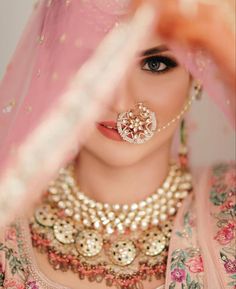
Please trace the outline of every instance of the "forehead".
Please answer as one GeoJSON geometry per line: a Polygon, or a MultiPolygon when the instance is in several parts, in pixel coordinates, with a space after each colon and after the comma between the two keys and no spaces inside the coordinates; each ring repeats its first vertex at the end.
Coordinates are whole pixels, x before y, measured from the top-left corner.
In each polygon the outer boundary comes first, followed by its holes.
{"type": "Polygon", "coordinates": [[[140,45],[140,50],[144,51],[148,49],[160,46],[165,46],[166,44],[164,40],[157,34],[155,33],[151,33],[151,34],[147,36],[147,37],[140,45]]]}

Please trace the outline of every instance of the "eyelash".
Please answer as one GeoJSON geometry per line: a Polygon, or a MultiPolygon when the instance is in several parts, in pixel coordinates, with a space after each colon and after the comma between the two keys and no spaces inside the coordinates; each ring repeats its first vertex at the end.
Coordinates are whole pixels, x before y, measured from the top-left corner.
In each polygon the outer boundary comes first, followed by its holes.
{"type": "Polygon", "coordinates": [[[164,56],[154,56],[146,58],[141,61],[141,69],[145,71],[147,71],[153,73],[164,73],[174,68],[178,65],[175,61],[168,57],[164,56]],[[151,61],[152,62],[160,63],[159,64],[157,68],[158,69],[159,69],[161,65],[161,63],[165,63],[163,64],[166,65],[166,68],[162,69],[163,70],[159,70],[161,71],[150,68],[151,61]],[[144,67],[147,65],[149,68],[149,69],[144,67]]]}

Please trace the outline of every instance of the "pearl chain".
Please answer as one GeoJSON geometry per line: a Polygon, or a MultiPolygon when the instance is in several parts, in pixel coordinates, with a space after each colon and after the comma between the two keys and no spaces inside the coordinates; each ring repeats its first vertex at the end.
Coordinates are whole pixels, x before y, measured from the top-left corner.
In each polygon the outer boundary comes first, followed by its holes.
{"type": "Polygon", "coordinates": [[[175,215],[177,210],[181,205],[182,201],[192,189],[192,179],[190,173],[182,171],[175,163],[170,166],[169,173],[162,186],[151,195],[144,200],[130,205],[126,204],[121,205],[119,204],[109,205],[111,204],[97,202],[87,197],[84,193],[80,191],[74,176],[74,166],[72,165],[60,170],[58,178],[54,181],[50,183],[49,190],[49,195],[50,201],[53,201],[58,208],[63,211],[66,216],[71,217],[77,222],[81,223],[86,228],[92,228],[96,230],[105,230],[106,233],[111,234],[117,231],[122,234],[127,230],[134,231],[138,229],[146,230],[152,225],[157,225],[167,220],[171,216],[175,215]]]}

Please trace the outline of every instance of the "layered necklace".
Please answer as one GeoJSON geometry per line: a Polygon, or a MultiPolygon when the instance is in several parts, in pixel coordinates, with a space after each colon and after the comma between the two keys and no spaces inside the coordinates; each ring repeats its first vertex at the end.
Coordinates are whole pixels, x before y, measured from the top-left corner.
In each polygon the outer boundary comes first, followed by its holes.
{"type": "Polygon", "coordinates": [[[35,210],[34,216],[30,224],[33,246],[38,248],[40,252],[47,254],[50,263],[54,269],[64,271],[71,270],[78,275],[81,280],[87,277],[90,281],[105,282],[107,286],[115,286],[121,289],[129,289],[142,288],[142,280],[162,279],[165,275],[169,243],[172,227],[173,219],[179,207],[192,189],[192,180],[189,172],[180,168],[177,164],[171,164],[168,175],[162,185],[153,193],[144,200],[131,204],[108,204],[95,201],[85,195],[80,189],[75,178],[75,167],[73,163],[60,170],[57,179],[51,182],[43,200],[43,204],[35,210]]]}

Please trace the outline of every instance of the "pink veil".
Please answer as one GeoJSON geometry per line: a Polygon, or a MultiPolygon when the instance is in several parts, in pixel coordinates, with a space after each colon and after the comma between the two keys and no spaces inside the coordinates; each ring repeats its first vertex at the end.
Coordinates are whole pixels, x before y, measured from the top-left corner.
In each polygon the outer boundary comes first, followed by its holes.
{"type": "MultiPolygon", "coordinates": [[[[143,5],[127,25],[119,24],[126,13],[129,1],[92,0],[88,1],[66,1],[53,0],[49,1],[39,1],[28,24],[0,86],[0,143],[1,147],[0,156],[0,225],[4,224],[10,220],[16,212],[27,208],[37,199],[59,167],[77,155],[79,147],[85,139],[90,130],[92,124],[98,117],[112,97],[116,85],[123,76],[138,48],[138,45],[152,29],[155,15],[151,6],[143,5]]],[[[173,47],[181,60],[195,77],[203,82],[207,90],[230,118],[232,114],[224,103],[221,91],[225,90],[225,84],[218,81],[219,89],[211,89],[216,82],[214,78],[206,81],[206,75],[216,70],[214,64],[206,66],[205,74],[199,72],[198,66],[193,60],[197,55],[190,55],[187,62],[184,50],[178,51],[178,47],[173,47]]]]}

